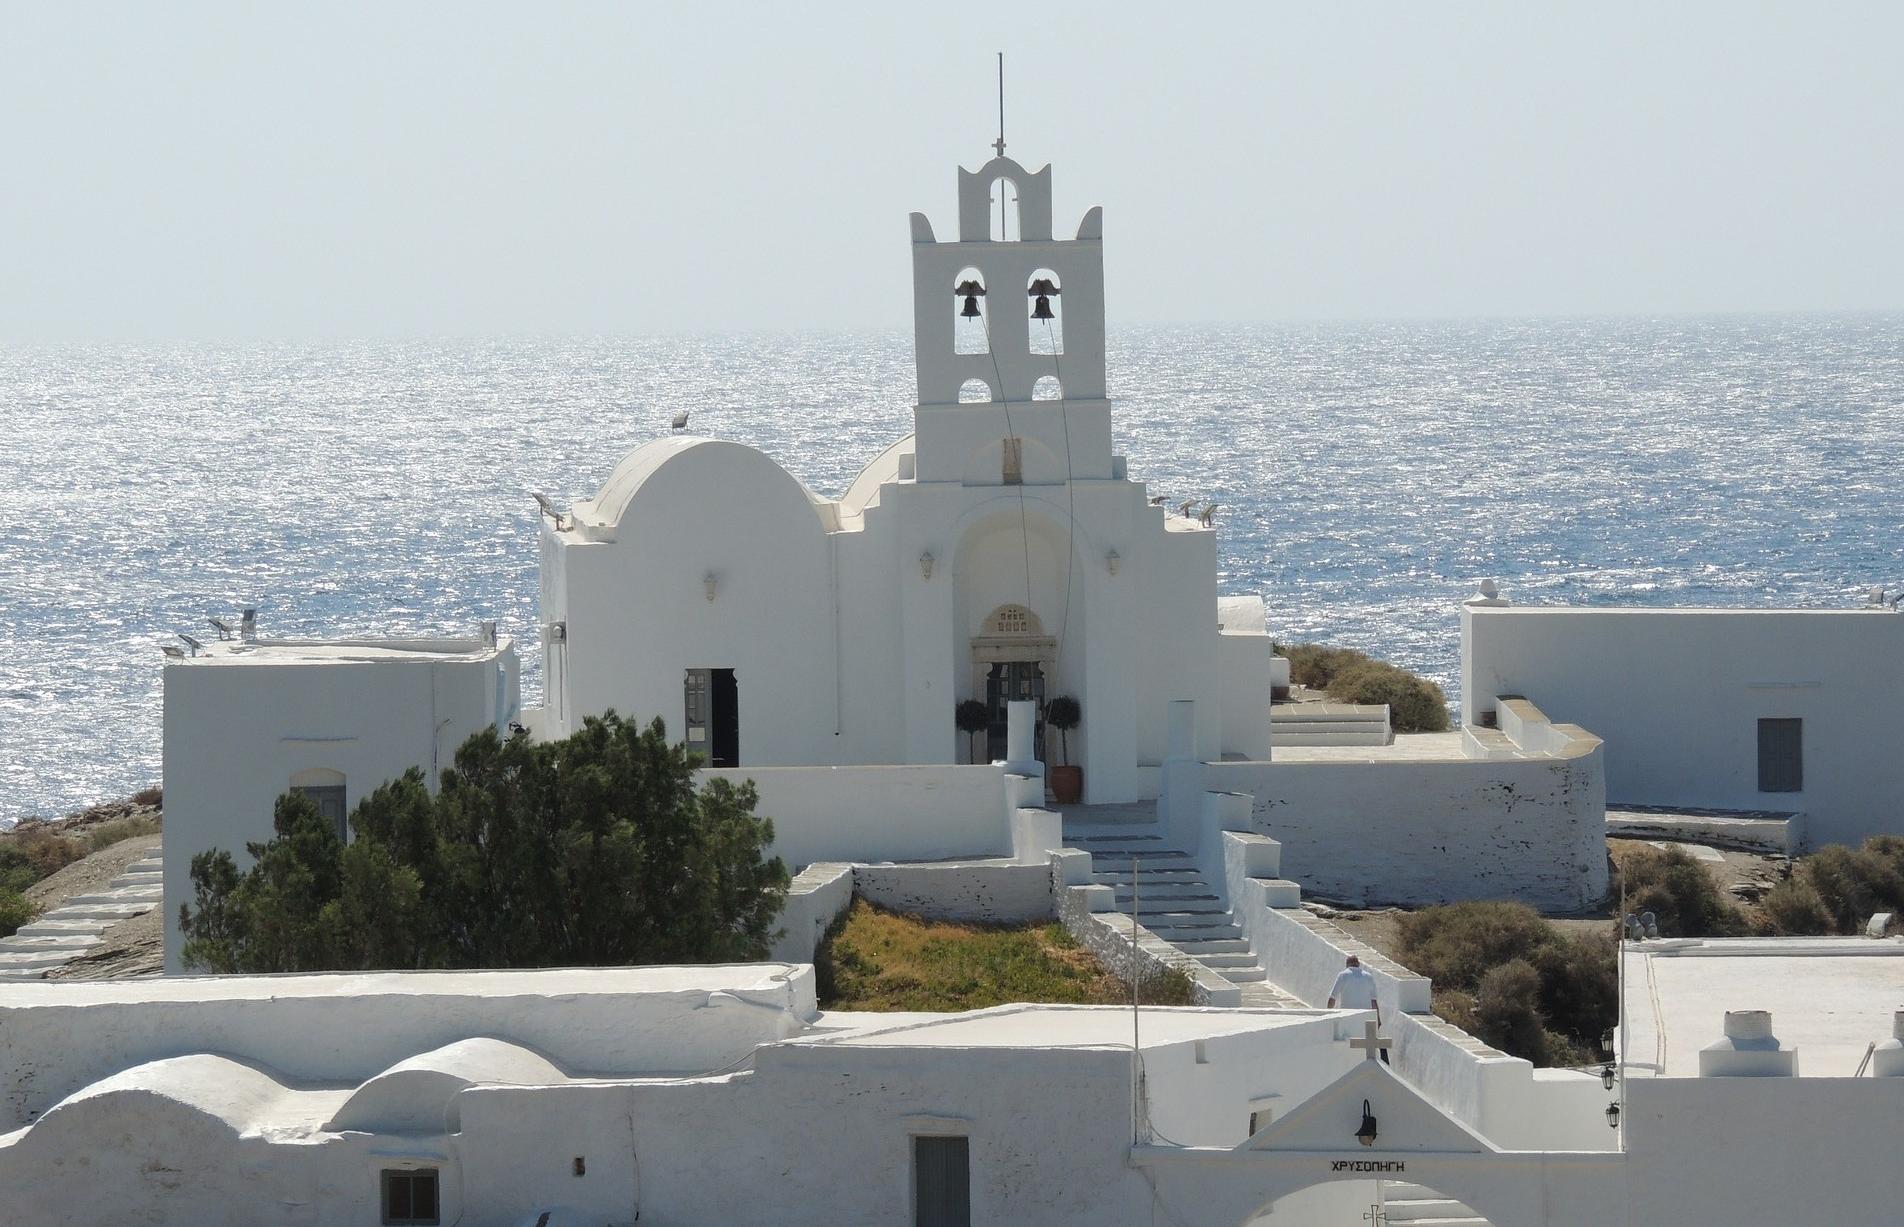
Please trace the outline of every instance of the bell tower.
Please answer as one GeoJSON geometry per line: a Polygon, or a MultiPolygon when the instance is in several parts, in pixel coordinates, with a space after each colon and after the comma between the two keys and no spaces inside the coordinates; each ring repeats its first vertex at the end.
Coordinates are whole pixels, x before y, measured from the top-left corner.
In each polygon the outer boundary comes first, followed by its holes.
{"type": "Polygon", "coordinates": [[[917,480],[1033,485],[1111,476],[1110,410],[1105,394],[1102,208],[1089,209],[1072,239],[1053,239],[1051,167],[1032,172],[1004,154],[1000,153],[976,171],[958,170],[958,241],[940,243],[924,214],[911,214],[915,308],[917,480]]]}

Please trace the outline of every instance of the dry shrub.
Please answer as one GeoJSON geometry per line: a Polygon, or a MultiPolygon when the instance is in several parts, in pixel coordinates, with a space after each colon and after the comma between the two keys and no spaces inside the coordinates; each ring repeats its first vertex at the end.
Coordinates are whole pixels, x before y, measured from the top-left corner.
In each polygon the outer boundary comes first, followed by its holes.
{"type": "Polygon", "coordinates": [[[1860,934],[1872,913],[1904,910],[1904,839],[1894,836],[1878,836],[1867,839],[1858,850],[1835,844],[1822,847],[1799,863],[1796,874],[1810,888],[1832,920],[1836,933],[1860,934]]]}
{"type": "Polygon", "coordinates": [[[1540,973],[1525,959],[1515,959],[1491,969],[1482,977],[1475,995],[1475,1017],[1478,1037],[1495,1047],[1539,1065],[1550,1065],[1552,1057],[1539,1004],[1542,986],[1540,973]]]}
{"type": "Polygon", "coordinates": [[[12,937],[19,928],[36,917],[39,910],[16,891],[0,888],[0,938],[12,937]]]}
{"type": "Polygon", "coordinates": [[[1401,918],[1400,933],[1404,963],[1434,979],[1434,1009],[1439,1016],[1507,1052],[1541,1065],[1581,1063],[1593,1057],[1600,1037],[1613,1026],[1617,1012],[1617,944],[1609,933],[1562,934],[1525,904],[1500,901],[1475,901],[1424,909],[1401,918]]]}
{"type": "Polygon", "coordinates": [[[154,808],[162,808],[162,789],[158,786],[152,786],[134,793],[130,799],[131,803],[138,806],[154,808]]]}
{"type": "Polygon", "coordinates": [[[1784,936],[1805,936],[1833,934],[1838,930],[1833,916],[1816,891],[1803,877],[1792,877],[1778,883],[1760,900],[1760,907],[1774,933],[1784,936]]]}
{"type": "Polygon", "coordinates": [[[1313,689],[1327,691],[1329,699],[1343,703],[1390,706],[1392,727],[1400,733],[1441,732],[1451,727],[1445,696],[1437,684],[1358,650],[1308,643],[1277,647],[1277,651],[1290,660],[1292,682],[1313,689]]]}
{"type": "Polygon", "coordinates": [[[1658,849],[1643,845],[1615,844],[1614,861],[1619,880],[1624,883],[1626,912],[1633,914],[1654,912],[1661,936],[1678,937],[1736,936],[1749,931],[1748,923],[1704,866],[1681,848],[1658,849]]]}
{"type": "Polygon", "coordinates": [[[0,838],[0,888],[21,891],[86,855],[86,848],[79,841],[57,833],[46,823],[21,823],[0,838]]]}
{"type": "Polygon", "coordinates": [[[1384,662],[1370,660],[1343,669],[1335,674],[1328,686],[1329,697],[1338,702],[1369,705],[1385,704],[1389,707],[1392,728],[1399,733],[1445,732],[1451,724],[1445,697],[1438,684],[1384,662]]]}
{"type": "Polygon", "coordinates": [[[1517,958],[1525,958],[1556,937],[1552,928],[1529,905],[1500,901],[1471,901],[1424,909],[1400,917],[1399,930],[1404,962],[1412,969],[1449,988],[1473,989],[1490,969],[1517,958]]]}

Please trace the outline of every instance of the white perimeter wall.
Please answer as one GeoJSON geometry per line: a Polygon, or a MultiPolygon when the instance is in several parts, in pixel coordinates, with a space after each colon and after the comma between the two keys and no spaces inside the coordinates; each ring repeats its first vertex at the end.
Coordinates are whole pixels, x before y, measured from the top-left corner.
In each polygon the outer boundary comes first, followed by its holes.
{"type": "Polygon", "coordinates": [[[1250,828],[1281,843],[1281,873],[1315,894],[1338,900],[1421,905],[1485,898],[1517,899],[1547,909],[1575,909],[1598,901],[1607,889],[1604,786],[1601,775],[1601,750],[1595,745],[1569,757],[1486,760],[1209,763],[1203,769],[1206,790],[1251,794],[1250,828]]]}
{"type": "Polygon", "coordinates": [[[345,776],[346,804],[352,808],[374,788],[418,766],[434,789],[437,769],[451,765],[456,750],[469,736],[514,713],[517,679],[515,652],[506,647],[496,653],[442,658],[284,664],[179,662],[165,668],[163,710],[163,779],[165,791],[164,919],[167,972],[179,972],[178,907],[191,899],[190,866],[193,855],[216,847],[231,851],[241,868],[250,863],[245,844],[271,839],[274,804],[299,772],[322,769],[345,776]],[[498,670],[502,670],[502,711],[498,711],[498,670]]]}
{"type": "Polygon", "coordinates": [[[1472,714],[1492,711],[1498,695],[1524,695],[1554,720],[1583,725],[1605,741],[1607,796],[1613,803],[1803,811],[1810,843],[1855,843],[1871,833],[1904,833],[1904,738],[1895,715],[1904,687],[1904,616],[1887,611],[1624,610],[1463,606],[1463,697],[1472,714]],[[1803,719],[1803,792],[1762,793],[1757,790],[1757,721],[1764,716],[1803,719]]]}
{"type": "Polygon", "coordinates": [[[726,778],[738,784],[752,779],[760,797],[755,813],[774,821],[775,839],[772,849],[793,871],[820,861],[926,861],[1012,855],[1012,833],[1005,774],[1001,766],[920,765],[843,767],[755,767],[704,769],[702,778],[726,778]]]}

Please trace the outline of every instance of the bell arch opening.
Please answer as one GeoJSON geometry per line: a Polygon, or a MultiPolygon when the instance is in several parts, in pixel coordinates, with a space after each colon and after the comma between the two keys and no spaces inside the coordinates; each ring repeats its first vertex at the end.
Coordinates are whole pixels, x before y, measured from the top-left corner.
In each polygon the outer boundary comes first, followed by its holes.
{"type": "Polygon", "coordinates": [[[989,195],[990,237],[993,242],[1015,241],[1022,238],[1019,210],[1019,187],[1013,180],[1001,176],[991,183],[989,195]]]}
{"type": "Polygon", "coordinates": [[[965,380],[960,387],[958,399],[960,403],[989,403],[997,399],[987,380],[977,378],[965,380]]]}
{"type": "Polygon", "coordinates": [[[1032,390],[1032,401],[1061,401],[1064,395],[1061,381],[1055,376],[1047,375],[1039,378],[1035,383],[1032,390]]]}

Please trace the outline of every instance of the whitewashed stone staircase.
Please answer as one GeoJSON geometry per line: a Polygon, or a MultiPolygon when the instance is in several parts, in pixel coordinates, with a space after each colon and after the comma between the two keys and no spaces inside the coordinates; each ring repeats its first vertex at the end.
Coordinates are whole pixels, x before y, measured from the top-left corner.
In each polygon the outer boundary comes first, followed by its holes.
{"type": "MultiPolygon", "coordinates": [[[[1065,848],[1089,853],[1091,860],[1090,884],[1110,890],[1111,909],[1124,918],[1131,915],[1134,901],[1138,925],[1240,991],[1239,1005],[1253,1007],[1294,1007],[1302,1003],[1274,986],[1217,887],[1213,887],[1194,856],[1171,847],[1155,823],[1120,823],[1112,825],[1066,827],[1065,848]]],[[[1299,901],[1299,888],[1288,882],[1291,907],[1299,901]]]]}
{"type": "Polygon", "coordinates": [[[1384,1222],[1391,1224],[1413,1224],[1417,1227],[1488,1227],[1488,1222],[1462,1203],[1444,1197],[1422,1186],[1403,1182],[1383,1181],[1384,1222]]]}
{"type": "Polygon", "coordinates": [[[161,857],[156,849],[146,857],[127,866],[103,891],[74,897],[22,927],[14,936],[0,940],[0,982],[44,978],[48,973],[102,945],[105,929],[150,911],[162,903],[161,857]]]}

